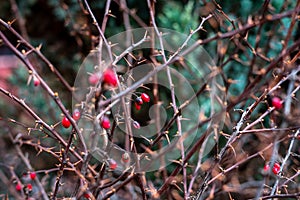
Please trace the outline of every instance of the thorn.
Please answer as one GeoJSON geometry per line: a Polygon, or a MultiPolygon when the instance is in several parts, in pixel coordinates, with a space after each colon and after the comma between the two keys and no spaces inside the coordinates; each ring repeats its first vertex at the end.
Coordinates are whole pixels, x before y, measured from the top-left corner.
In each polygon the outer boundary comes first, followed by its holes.
{"type": "Polygon", "coordinates": [[[129,52],[128,55],[134,59],[136,61],[137,60],[133,54],[129,52]]]}
{"type": "Polygon", "coordinates": [[[11,20],[13,21],[9,21],[6,23],[10,26],[17,20],[15,19],[11,20]]]}
{"type": "Polygon", "coordinates": [[[39,44],[38,48],[37,46],[36,49],[38,51],[40,51],[42,47],[42,44],[39,44]]]}
{"type": "Polygon", "coordinates": [[[181,158],[178,162],[178,160],[168,160],[171,162],[175,163],[179,165],[183,165],[182,164],[181,158]]]}
{"type": "Polygon", "coordinates": [[[170,140],[168,135],[166,133],[165,136],[167,140],[169,145],[170,145],[170,140]]]}
{"type": "Polygon", "coordinates": [[[108,14],[107,15],[111,17],[116,18],[116,16],[110,13],[108,14]]]}
{"type": "Polygon", "coordinates": [[[129,67],[132,67],[132,64],[125,58],[127,57],[123,57],[125,61],[129,67]]]}

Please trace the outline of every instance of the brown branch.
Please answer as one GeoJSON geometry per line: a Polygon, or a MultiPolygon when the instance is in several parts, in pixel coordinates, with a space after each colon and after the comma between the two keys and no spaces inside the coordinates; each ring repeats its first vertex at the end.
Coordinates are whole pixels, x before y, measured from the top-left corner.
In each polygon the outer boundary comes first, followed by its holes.
{"type": "Polygon", "coordinates": [[[50,68],[51,72],[55,74],[61,82],[69,91],[73,92],[73,89],[69,84],[59,72],[49,60],[40,52],[41,46],[36,48],[31,45],[27,40],[28,39],[24,39],[12,26],[1,19],[0,20],[0,24],[1,24],[5,27],[14,35],[18,38],[19,42],[23,44],[30,49],[27,51],[31,51],[37,54],[44,63],[50,68]]]}
{"type": "MultiPolygon", "coordinates": [[[[53,127],[50,126],[41,119],[25,102],[24,100],[21,100],[6,90],[0,87],[0,92],[7,96],[20,105],[35,119],[37,123],[42,125],[42,127],[43,127],[51,133],[51,134],[47,135],[55,139],[60,142],[60,144],[64,146],[65,147],[67,147],[67,144],[65,140],[61,137],[59,133],[55,131],[53,127]]],[[[80,161],[83,161],[83,159],[73,148],[69,148],[70,152],[80,161]]],[[[89,168],[93,174],[96,174],[95,170],[91,167],[89,167],[89,168]]]]}

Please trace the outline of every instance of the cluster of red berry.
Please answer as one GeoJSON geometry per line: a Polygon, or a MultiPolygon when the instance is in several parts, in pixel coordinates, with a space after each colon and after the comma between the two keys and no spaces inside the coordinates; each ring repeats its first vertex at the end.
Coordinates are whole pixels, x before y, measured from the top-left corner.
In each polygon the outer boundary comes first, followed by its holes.
{"type": "MultiPolygon", "coordinates": [[[[273,107],[278,110],[282,109],[283,105],[283,104],[282,100],[278,97],[276,97],[276,96],[272,98],[271,101],[273,107]]],[[[281,167],[279,163],[275,162],[272,168],[272,170],[273,174],[278,175],[278,174],[280,171],[280,167],[281,167]]],[[[268,164],[266,164],[263,169],[265,173],[269,172],[270,168],[270,165],[268,164]]]]}
{"type": "MultiPolygon", "coordinates": [[[[144,102],[148,103],[150,102],[150,98],[149,95],[145,94],[147,93],[142,93],[140,96],[136,97],[135,102],[135,106],[136,110],[140,110],[142,105],[143,105],[144,102]]],[[[139,129],[140,129],[140,125],[137,121],[133,121],[132,123],[134,128],[139,129]]]]}
{"type": "MultiPolygon", "coordinates": [[[[107,69],[103,74],[102,79],[103,83],[107,85],[112,87],[116,87],[118,83],[118,80],[116,75],[114,71],[110,69],[107,69]]],[[[135,107],[137,110],[141,110],[141,106],[145,101],[146,103],[150,102],[150,98],[146,93],[142,93],[141,96],[137,97],[135,100],[135,107]]],[[[101,127],[105,129],[110,129],[111,126],[110,121],[108,116],[103,116],[100,122],[101,127]]],[[[96,73],[92,74],[89,78],[89,83],[92,85],[97,85],[100,80],[100,76],[96,73]]],[[[114,171],[117,167],[117,162],[113,159],[109,159],[108,161],[109,169],[114,171]]],[[[70,127],[71,124],[69,120],[65,117],[62,120],[62,125],[66,128],[70,127]]],[[[124,153],[122,156],[122,162],[127,164],[130,160],[128,153],[124,153]]],[[[74,120],[78,120],[80,118],[80,114],[79,110],[75,110],[77,111],[74,111],[73,116],[72,116],[74,120]]],[[[133,121],[133,126],[138,129],[140,128],[140,124],[136,121],[133,121]]],[[[91,196],[89,192],[86,192],[82,195],[86,198],[89,199],[91,196]]]]}
{"type": "Polygon", "coordinates": [[[139,95],[135,100],[135,106],[136,110],[140,110],[143,103],[146,102],[146,103],[150,102],[150,98],[146,93],[142,93],[140,97],[139,95]]]}
{"type": "MultiPolygon", "coordinates": [[[[21,182],[18,182],[15,187],[17,191],[21,191],[23,188],[23,186],[21,182]]],[[[31,172],[29,175],[29,176],[31,180],[35,180],[36,176],[36,173],[35,172],[31,172]]],[[[32,184],[30,183],[28,183],[25,188],[29,191],[32,191],[32,184]]]]}
{"type": "MultiPolygon", "coordinates": [[[[117,163],[114,159],[110,158],[108,161],[109,169],[111,170],[115,170],[117,167],[117,163]]],[[[126,152],[122,154],[121,159],[123,163],[128,163],[130,161],[130,157],[128,153],[126,152]]]]}
{"type": "MultiPolygon", "coordinates": [[[[108,69],[104,71],[102,77],[103,83],[113,87],[116,87],[118,83],[118,81],[117,77],[115,73],[112,69],[108,69]]],[[[97,85],[101,78],[98,73],[96,73],[92,74],[89,78],[89,83],[92,85],[97,85]]]]}
{"type": "MultiPolygon", "coordinates": [[[[281,167],[279,163],[275,162],[277,163],[274,163],[272,170],[273,174],[277,175],[280,171],[280,167],[281,167]]],[[[270,165],[268,164],[267,163],[264,167],[264,172],[268,172],[270,169],[270,165]]]]}
{"type": "MultiPolygon", "coordinates": [[[[65,128],[69,128],[71,124],[70,120],[65,116],[64,116],[61,122],[63,127],[65,128]]],[[[76,121],[80,119],[81,115],[80,111],[78,110],[80,109],[75,109],[73,113],[72,118],[76,121]]]]}
{"type": "MultiPolygon", "coordinates": [[[[141,96],[137,97],[135,100],[135,108],[138,110],[142,109],[141,108],[141,106],[145,101],[146,103],[150,102],[150,98],[146,93],[142,93],[141,96]]],[[[101,121],[100,123],[102,128],[107,129],[109,129],[111,127],[109,119],[107,116],[104,116],[101,121]]],[[[133,121],[133,124],[134,128],[138,129],[140,128],[140,124],[136,121],[133,121]]]]}
{"type": "MultiPolygon", "coordinates": [[[[118,83],[118,81],[117,77],[115,73],[112,69],[108,69],[103,72],[102,79],[103,83],[107,85],[112,87],[116,87],[118,83]]],[[[105,116],[101,119],[100,123],[101,127],[105,129],[109,129],[111,126],[109,118],[106,116],[105,116]]],[[[100,76],[99,78],[98,74],[94,74],[89,77],[89,81],[91,85],[96,85],[100,80],[100,76]]]]}

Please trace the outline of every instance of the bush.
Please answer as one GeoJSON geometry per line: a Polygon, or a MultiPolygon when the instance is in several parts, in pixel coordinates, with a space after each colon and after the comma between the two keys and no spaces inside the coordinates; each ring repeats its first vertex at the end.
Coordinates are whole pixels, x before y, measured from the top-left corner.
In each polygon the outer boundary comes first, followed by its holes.
{"type": "Polygon", "coordinates": [[[0,83],[1,126],[0,189],[3,199],[154,199],[242,199],[299,198],[299,153],[299,79],[299,33],[298,15],[300,7],[297,2],[276,0],[272,1],[150,1],[117,0],[111,1],[39,1],[10,1],[0,3],[0,66],[3,70],[0,83]]]}

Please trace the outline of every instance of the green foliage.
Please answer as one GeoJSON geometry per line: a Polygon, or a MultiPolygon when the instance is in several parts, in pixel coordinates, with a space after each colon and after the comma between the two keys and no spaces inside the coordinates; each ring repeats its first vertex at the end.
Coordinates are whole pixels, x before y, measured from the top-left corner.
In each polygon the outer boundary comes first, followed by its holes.
{"type": "Polygon", "coordinates": [[[179,32],[188,34],[190,30],[197,28],[199,22],[198,21],[198,17],[194,14],[193,10],[194,4],[192,1],[188,2],[185,6],[182,6],[177,2],[170,1],[166,4],[165,4],[163,8],[161,13],[159,13],[157,18],[159,27],[168,28],[179,32]]]}
{"type": "Polygon", "coordinates": [[[230,64],[225,66],[224,69],[225,74],[231,79],[236,81],[236,83],[232,84],[229,89],[229,94],[233,96],[236,96],[242,93],[242,92],[246,86],[247,82],[248,70],[249,70],[248,68],[243,66],[242,64],[235,62],[234,65],[230,64]],[[236,76],[237,73],[240,76],[236,76]]]}
{"type": "Polygon", "coordinates": [[[37,2],[37,0],[29,0],[25,1],[19,1],[18,4],[20,13],[24,16],[29,15],[33,14],[32,13],[32,6],[34,6],[37,2]]]}

